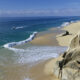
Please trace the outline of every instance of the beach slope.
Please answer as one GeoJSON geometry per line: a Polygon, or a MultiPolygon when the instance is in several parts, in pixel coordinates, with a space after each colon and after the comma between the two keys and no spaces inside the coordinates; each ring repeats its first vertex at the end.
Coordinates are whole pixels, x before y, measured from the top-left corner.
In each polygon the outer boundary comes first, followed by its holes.
{"type": "Polygon", "coordinates": [[[70,42],[74,35],[75,36],[80,30],[80,22],[76,22],[72,23],[69,25],[62,28],[62,30],[68,31],[70,34],[70,35],[63,36],[59,36],[62,34],[58,35],[56,36],[58,37],[56,37],[59,44],[59,45],[64,46],[69,46],[70,42]]]}

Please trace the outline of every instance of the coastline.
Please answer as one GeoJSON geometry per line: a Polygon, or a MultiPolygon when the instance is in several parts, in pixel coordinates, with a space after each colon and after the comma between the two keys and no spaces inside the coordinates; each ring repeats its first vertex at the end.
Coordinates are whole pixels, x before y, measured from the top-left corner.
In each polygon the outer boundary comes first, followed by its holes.
{"type": "MultiPolygon", "coordinates": [[[[25,34],[25,39],[22,38],[20,35],[19,38],[24,40],[18,40],[20,41],[16,42],[16,39],[19,37],[15,38],[15,41],[12,41],[11,43],[3,44],[6,46],[1,46],[0,54],[1,54],[0,62],[0,66],[1,72],[0,71],[1,76],[0,79],[3,80],[36,80],[61,80],[61,79],[58,78],[59,70],[60,69],[59,65],[59,61],[62,61],[63,58],[62,57],[65,51],[68,52],[66,51],[67,47],[65,46],[68,46],[71,48],[70,49],[77,45],[78,44],[79,46],[79,36],[76,41],[76,43],[74,39],[73,43],[74,44],[70,46],[69,45],[71,39],[80,29],[80,22],[76,21],[77,22],[72,21],[72,22],[67,19],[63,18],[62,21],[60,17],[59,23],[57,19],[52,22],[51,22],[51,20],[49,25],[46,21],[45,25],[37,24],[37,22],[35,22],[36,26],[32,24],[31,23],[29,24],[33,26],[28,27],[32,29],[35,27],[36,30],[31,31],[27,32],[24,31],[27,30],[28,30],[26,26],[19,30],[12,30],[10,31],[13,33],[12,31],[14,31],[16,32],[19,31],[20,33],[23,37],[23,34],[25,34]],[[67,30],[70,34],[71,35],[67,35],[63,36],[62,34],[66,34],[65,33],[67,30]],[[52,26],[58,26],[56,27],[51,27],[51,23],[53,24],[52,26]],[[38,27],[40,27],[40,30],[38,31],[37,26],[38,27]],[[42,26],[46,29],[41,29],[42,27],[42,26]],[[30,35],[28,37],[28,39],[26,35],[30,35]],[[34,32],[37,31],[40,33],[34,32]],[[21,30],[23,33],[21,34],[21,30]],[[24,29],[25,27],[26,29],[24,29]],[[30,34],[27,34],[28,33],[30,34]]],[[[67,70],[63,69],[63,76],[61,77],[69,75],[66,71],[67,70]]],[[[71,71],[68,69],[68,73],[69,72],[74,72],[73,70],[71,71]]],[[[64,79],[66,78],[62,79],[63,80],[73,80],[71,79],[64,79]]],[[[68,18],[71,20],[74,20],[72,19],[68,18]]],[[[42,21],[41,23],[44,21],[40,20],[42,21]]],[[[17,24],[16,27],[17,29],[17,24]]],[[[6,35],[5,33],[4,35],[6,35]]],[[[23,22],[24,24],[24,21],[23,22]]]]}
{"type": "MultiPolygon", "coordinates": [[[[32,65],[32,63],[28,64],[24,64],[24,63],[19,66],[16,65],[16,66],[3,67],[2,69],[3,69],[4,72],[5,70],[4,75],[5,79],[10,80],[15,80],[13,79],[18,80],[61,80],[59,79],[58,78],[59,68],[56,63],[56,62],[61,60],[62,59],[61,55],[62,53],[56,58],[48,58],[45,60],[40,60],[36,63],[37,62],[33,63],[35,65],[32,65]]],[[[75,27],[73,28],[71,27],[75,24],[76,28],[78,28],[79,27],[80,22],[78,23],[79,22],[74,22],[76,23],[73,23],[69,25],[65,27],[57,28],[51,28],[47,31],[45,31],[38,33],[38,34],[35,39],[31,42],[30,41],[31,46],[35,46],[35,45],[39,47],[42,46],[48,46],[55,47],[53,46],[57,47],[60,46],[64,46],[61,42],[60,44],[61,40],[60,40],[61,38],[63,43],[64,41],[66,46],[70,44],[66,40],[67,36],[69,41],[70,40],[78,31],[76,31],[74,30],[75,33],[71,35],[63,36],[60,36],[61,34],[65,32],[65,30],[69,30],[68,29],[71,30],[75,28],[75,27]],[[42,43],[42,39],[44,43],[45,41],[45,44],[42,43]],[[77,24],[79,26],[77,27],[77,24]],[[32,42],[35,41],[35,43],[32,42]],[[69,28],[67,27],[69,26],[69,28]],[[66,27],[67,29],[65,29],[66,27]],[[69,36],[73,36],[71,37],[69,36]]],[[[48,50],[46,50],[47,48],[44,50],[41,49],[43,48],[38,48],[42,51],[41,53],[43,54],[43,52],[47,53],[49,53],[48,51],[49,49],[52,50],[52,54],[54,51],[54,49],[48,48],[48,50]]],[[[19,52],[18,55],[19,53],[22,58],[23,55],[25,54],[23,54],[19,52]]],[[[32,48],[32,53],[36,50],[36,49],[32,48]],[[33,50],[34,49],[34,51],[33,50]]],[[[61,47],[58,51],[60,54],[60,52],[62,48],[61,47]]],[[[32,61],[33,59],[29,57],[32,61]]],[[[26,55],[27,55],[26,53],[25,57],[26,59],[26,55]]],[[[50,55],[52,56],[50,53],[48,56],[50,55]]],[[[68,31],[71,33],[73,32],[68,31]]],[[[56,47],[55,50],[57,50],[56,47]]],[[[12,53],[11,51],[10,55],[12,53]]],[[[40,56],[41,58],[42,56],[42,55],[40,56]]],[[[21,60],[23,58],[19,59],[21,60]]],[[[26,43],[25,46],[26,48],[26,43]]],[[[30,50],[31,52],[31,47],[30,50]]],[[[38,53],[40,52],[39,50],[38,53]]],[[[35,54],[34,56],[36,56],[35,54]]],[[[55,53],[54,54],[55,56],[55,53]]],[[[36,60],[36,57],[35,58],[36,60]]]]}
{"type": "Polygon", "coordinates": [[[56,28],[51,28],[46,31],[40,32],[39,32],[35,38],[33,38],[35,39],[30,42],[32,45],[45,46],[59,46],[58,42],[56,38],[57,35],[63,33],[61,32],[65,32],[59,28],[55,27],[56,28]]]}
{"type": "MultiPolygon", "coordinates": [[[[42,61],[37,64],[36,65],[31,67],[28,73],[30,73],[28,75],[30,79],[35,80],[59,80],[57,76],[54,74],[53,75],[53,70],[54,62],[57,61],[53,59],[55,58],[50,58],[52,59],[48,59],[42,62],[42,61]]],[[[31,41],[30,44],[40,46],[57,46],[55,47],[60,46],[58,43],[57,38],[56,40],[56,36],[64,32],[65,31],[60,29],[62,29],[62,27],[60,28],[56,27],[58,28],[51,28],[46,31],[41,32],[37,34],[36,38],[33,38],[35,39],[31,41]]],[[[61,59],[60,57],[59,59],[61,59]]]]}
{"type": "MultiPolygon", "coordinates": [[[[57,76],[55,76],[58,75],[58,72],[56,72],[56,75],[53,73],[56,71],[57,67],[56,69],[57,66],[55,66],[57,60],[61,60],[62,59],[60,55],[59,57],[54,59],[50,59],[45,61],[47,63],[42,63],[41,61],[41,63],[36,65],[35,67],[33,66],[31,70],[32,72],[29,73],[32,74],[30,73],[34,74],[33,73],[37,75],[33,75],[31,76],[32,80],[61,80],[57,78],[59,77],[57,76]],[[53,67],[55,70],[55,71],[53,71],[53,67]],[[42,67],[39,66],[42,65],[42,67]],[[41,72],[42,70],[42,74],[41,72]]],[[[56,37],[54,38],[57,38],[53,40],[57,40],[57,41],[59,44],[57,46],[65,46],[69,46],[70,42],[70,41],[72,38],[72,37],[76,35],[76,32],[77,34],[80,29],[79,25],[80,27],[80,22],[75,22],[70,24],[67,26],[63,26],[65,27],[61,28],[61,31],[66,31],[66,30],[70,32],[72,34],[70,35],[64,36],[60,36],[61,34],[56,35],[56,37]]],[[[44,37],[43,39],[47,39],[45,38],[46,35],[45,35],[41,37],[39,36],[40,39],[39,39],[41,43],[42,38],[41,40],[41,38],[44,37]]],[[[35,42],[38,37],[37,35],[36,40],[35,38],[32,42],[32,44],[36,44],[34,42],[35,39],[35,42]]],[[[55,45],[54,43],[53,45],[50,46],[56,46],[56,43],[55,45]]],[[[55,28],[50,29],[53,31],[54,29],[55,28]]],[[[47,36],[48,37],[51,37],[49,36],[48,35],[47,33],[47,36]]],[[[50,35],[52,35],[51,33],[50,35]]],[[[38,43],[37,45],[39,45],[38,43]]]]}
{"type": "Polygon", "coordinates": [[[80,27],[80,21],[76,21],[78,22],[74,22],[64,26],[65,27],[58,27],[60,28],[57,27],[48,29],[47,31],[39,32],[38,35],[34,38],[35,39],[30,42],[32,45],[37,45],[42,46],[40,45],[45,46],[69,46],[70,42],[72,38],[72,37],[76,35],[80,29],[79,25],[80,27]],[[64,33],[66,32],[64,31],[68,31],[71,35],[64,36],[60,36],[64,33]],[[76,26],[77,26],[77,27],[76,28],[76,26]],[[72,27],[73,27],[73,28],[72,29],[72,27]]]}
{"type": "Polygon", "coordinates": [[[71,25],[65,26],[61,29],[67,31],[72,35],[60,36],[61,34],[56,36],[58,37],[56,38],[60,46],[69,46],[71,40],[80,30],[80,21],[76,22],[69,24],[71,25]]]}

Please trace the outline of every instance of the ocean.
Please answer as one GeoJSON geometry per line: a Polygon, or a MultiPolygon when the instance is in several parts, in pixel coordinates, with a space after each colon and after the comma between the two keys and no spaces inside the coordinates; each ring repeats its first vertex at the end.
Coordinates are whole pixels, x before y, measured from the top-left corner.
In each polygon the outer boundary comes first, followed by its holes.
{"type": "MultiPolygon", "coordinates": [[[[58,28],[63,27],[70,24],[71,23],[75,22],[80,20],[80,17],[73,16],[75,17],[15,17],[17,18],[11,17],[1,17],[0,20],[0,80],[26,80],[24,79],[19,79],[14,77],[14,79],[9,78],[9,76],[7,76],[8,69],[12,67],[21,66],[25,64],[29,64],[31,66],[39,62],[40,61],[46,60],[52,58],[58,57],[60,53],[63,53],[66,49],[66,47],[54,46],[44,46],[32,45],[27,42],[29,42],[34,39],[36,35],[40,32],[45,31],[49,29],[54,27],[58,28]],[[18,47],[18,48],[16,47],[17,45],[18,47]],[[19,47],[20,46],[22,47],[19,47]]],[[[18,72],[17,70],[16,72],[18,72]]],[[[20,74],[19,72],[18,74],[20,74]]],[[[13,71],[12,72],[13,74],[13,71]]]]}
{"type": "Polygon", "coordinates": [[[5,44],[8,43],[12,42],[16,42],[27,39],[33,32],[40,32],[48,29],[49,28],[54,27],[58,27],[62,25],[65,26],[63,24],[67,23],[67,24],[72,21],[80,20],[80,17],[35,17],[32,18],[30,17],[31,18],[27,17],[18,18],[20,17],[16,18],[8,17],[6,18],[0,18],[0,46],[5,44]]]}

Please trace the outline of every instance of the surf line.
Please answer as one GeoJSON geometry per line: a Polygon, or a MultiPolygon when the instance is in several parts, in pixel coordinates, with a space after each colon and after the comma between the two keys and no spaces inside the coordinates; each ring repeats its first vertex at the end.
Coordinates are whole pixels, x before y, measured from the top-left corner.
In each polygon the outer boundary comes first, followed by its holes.
{"type": "Polygon", "coordinates": [[[8,43],[2,46],[5,48],[9,48],[7,49],[13,50],[11,49],[15,46],[24,44],[33,40],[36,36],[38,32],[33,32],[32,36],[31,34],[30,37],[27,39],[22,41],[16,42],[15,42],[8,43]]]}

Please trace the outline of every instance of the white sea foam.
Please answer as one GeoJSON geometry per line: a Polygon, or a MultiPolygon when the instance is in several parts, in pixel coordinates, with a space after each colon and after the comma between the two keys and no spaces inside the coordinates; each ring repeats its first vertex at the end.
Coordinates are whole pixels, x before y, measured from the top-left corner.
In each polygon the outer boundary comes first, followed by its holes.
{"type": "Polygon", "coordinates": [[[71,23],[69,22],[65,22],[60,26],[63,27],[67,26],[71,23]]]}
{"type": "Polygon", "coordinates": [[[32,80],[30,78],[26,78],[23,80],[32,80]]]}
{"type": "Polygon", "coordinates": [[[4,48],[8,48],[8,49],[13,51],[16,52],[12,55],[15,55],[16,59],[14,58],[15,59],[15,63],[22,63],[20,64],[25,63],[31,63],[36,62],[42,60],[46,60],[46,59],[58,57],[60,53],[62,53],[67,49],[63,47],[59,47],[47,46],[32,46],[28,47],[25,49],[20,49],[14,48],[14,46],[19,45],[21,45],[31,41],[34,39],[37,33],[38,32],[35,32],[31,35],[30,36],[28,39],[22,41],[16,42],[14,42],[8,43],[3,46],[4,48]]]}
{"type": "Polygon", "coordinates": [[[25,27],[21,26],[20,27],[16,27],[16,29],[21,29],[25,27]]]}
{"type": "Polygon", "coordinates": [[[19,26],[15,27],[15,26],[11,28],[11,29],[15,30],[24,28],[24,26],[19,26]]]}
{"type": "Polygon", "coordinates": [[[76,21],[72,21],[70,22],[71,24],[75,22],[76,21]]]}
{"type": "Polygon", "coordinates": [[[17,58],[15,62],[23,64],[21,63],[32,63],[43,60],[47,60],[46,59],[58,57],[60,53],[62,53],[67,49],[64,47],[58,47],[54,46],[56,47],[48,46],[31,46],[29,47],[25,48],[27,49],[16,49],[12,48],[15,53],[14,56],[15,54],[17,58]]]}
{"type": "Polygon", "coordinates": [[[8,43],[3,46],[4,48],[8,48],[10,50],[14,51],[14,56],[15,54],[16,59],[15,63],[27,63],[34,62],[45,59],[57,57],[59,54],[60,53],[61,53],[66,49],[62,47],[58,47],[44,46],[34,46],[26,47],[26,49],[22,49],[14,48],[14,46],[19,45],[25,44],[26,43],[34,39],[37,33],[38,32],[35,32],[31,35],[30,36],[28,39],[22,41],[16,42],[8,43]]]}
{"type": "MultiPolygon", "coordinates": [[[[10,50],[9,49],[10,52],[7,51],[5,55],[9,55],[7,56],[1,55],[0,61],[0,65],[5,65],[6,66],[10,64],[11,65],[19,65],[26,64],[30,64],[30,66],[34,65],[40,61],[44,61],[48,59],[55,58],[59,56],[59,54],[63,53],[67,48],[66,47],[52,46],[29,46],[24,49],[14,48],[13,47],[9,48],[10,50]],[[13,51],[10,51],[11,50],[13,51]],[[5,64],[6,63],[8,64],[5,64]]],[[[5,48],[4,51],[3,53],[5,53],[5,48]]]]}
{"type": "Polygon", "coordinates": [[[72,21],[69,23],[73,23],[80,22],[80,20],[75,20],[77,21],[72,21]]]}
{"type": "Polygon", "coordinates": [[[34,39],[37,33],[38,32],[35,32],[31,35],[30,36],[28,39],[22,41],[16,42],[14,42],[8,43],[3,46],[4,48],[13,49],[12,47],[16,46],[17,45],[21,45],[31,41],[34,39]]]}
{"type": "Polygon", "coordinates": [[[60,26],[56,28],[62,28],[60,26]]]}
{"type": "MultiPolygon", "coordinates": [[[[66,22],[62,23],[61,27],[64,27],[69,25],[73,23],[80,22],[80,20],[76,20],[74,21],[66,22]]],[[[58,28],[60,28],[59,26],[58,28]]]]}

